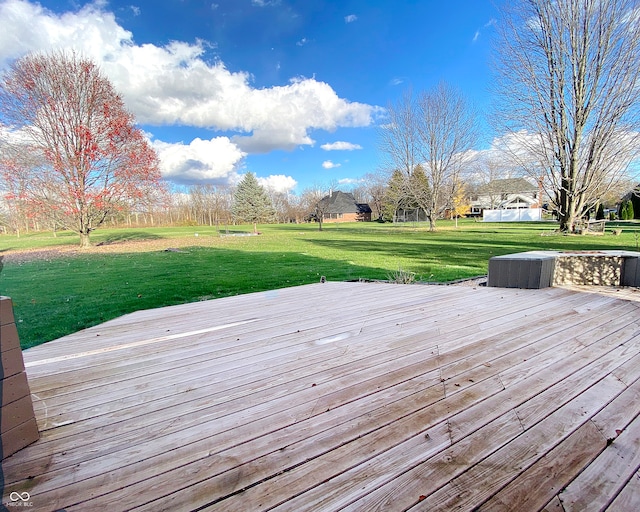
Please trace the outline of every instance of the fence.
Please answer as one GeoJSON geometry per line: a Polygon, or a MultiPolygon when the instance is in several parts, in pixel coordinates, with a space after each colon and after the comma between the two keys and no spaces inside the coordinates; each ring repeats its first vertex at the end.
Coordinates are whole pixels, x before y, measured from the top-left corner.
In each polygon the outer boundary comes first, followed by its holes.
{"type": "Polygon", "coordinates": [[[542,220],[542,208],[515,208],[513,209],[483,210],[483,222],[515,222],[538,221],[542,220]]]}

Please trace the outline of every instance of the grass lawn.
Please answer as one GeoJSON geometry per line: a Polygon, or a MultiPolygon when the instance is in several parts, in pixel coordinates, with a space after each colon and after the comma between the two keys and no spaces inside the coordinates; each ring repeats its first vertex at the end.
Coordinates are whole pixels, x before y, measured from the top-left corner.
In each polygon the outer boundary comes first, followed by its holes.
{"type": "MultiPolygon", "coordinates": [[[[418,280],[443,282],[486,274],[489,257],[497,255],[532,250],[587,250],[610,249],[639,250],[640,223],[608,223],[607,230],[622,226],[622,235],[584,236],[564,236],[552,233],[556,226],[548,223],[490,224],[463,220],[456,229],[452,222],[441,221],[437,233],[428,232],[426,225],[356,224],[325,224],[321,233],[315,225],[261,225],[261,236],[233,236],[250,234],[250,226],[233,226],[229,233],[208,227],[97,230],[91,241],[104,245],[85,251],[76,251],[30,259],[7,256],[0,271],[0,294],[12,297],[22,345],[27,348],[91,326],[132,311],[316,282],[323,276],[330,280],[385,279],[399,269],[415,273],[418,280]]],[[[71,233],[40,233],[20,236],[0,235],[0,256],[18,250],[47,250],[61,245],[69,247],[77,245],[79,239],[71,233]]]]}

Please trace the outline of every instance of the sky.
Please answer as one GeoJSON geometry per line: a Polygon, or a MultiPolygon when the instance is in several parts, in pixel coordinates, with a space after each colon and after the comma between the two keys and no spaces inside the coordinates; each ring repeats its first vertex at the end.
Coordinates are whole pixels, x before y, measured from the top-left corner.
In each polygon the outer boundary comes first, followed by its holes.
{"type": "MultiPolygon", "coordinates": [[[[235,184],[248,171],[255,173],[263,185],[280,192],[300,193],[307,187],[336,185],[345,189],[356,185],[365,174],[381,170],[385,161],[379,150],[379,129],[385,122],[386,108],[410,88],[415,92],[429,89],[443,80],[458,88],[481,114],[490,108],[491,46],[498,17],[493,0],[129,0],[85,2],[80,0],[0,0],[0,72],[29,52],[73,49],[97,62],[121,96],[158,153],[164,179],[178,188],[198,183],[235,184]]],[[[492,136],[486,128],[477,148],[491,144],[492,136]]]]}

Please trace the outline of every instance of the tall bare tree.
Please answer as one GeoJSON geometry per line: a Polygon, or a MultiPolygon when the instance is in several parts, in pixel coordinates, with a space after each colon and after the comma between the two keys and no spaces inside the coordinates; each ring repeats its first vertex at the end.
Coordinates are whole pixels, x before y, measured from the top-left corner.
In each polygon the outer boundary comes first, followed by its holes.
{"type": "Polygon", "coordinates": [[[576,221],[595,205],[602,196],[624,176],[634,158],[638,156],[639,137],[640,61],[640,6],[637,0],[520,0],[505,7],[497,66],[501,101],[498,118],[518,142],[517,147],[511,146],[511,156],[536,179],[543,177],[546,191],[558,213],[561,231],[573,231],[576,221]]]}
{"type": "Polygon", "coordinates": [[[382,219],[383,214],[387,179],[379,172],[374,173],[368,173],[363,176],[363,190],[365,198],[365,202],[371,207],[374,219],[378,220],[382,219]]]}
{"type": "Polygon", "coordinates": [[[410,91],[404,94],[398,102],[388,107],[389,121],[381,130],[381,140],[380,149],[388,157],[390,170],[401,170],[407,179],[407,187],[410,192],[413,185],[424,181],[410,179],[416,169],[422,168],[427,178],[429,192],[428,197],[419,191],[412,194],[416,197],[423,197],[425,201],[419,205],[425,212],[430,223],[430,230],[436,230],[436,222],[450,202],[451,184],[456,183],[466,156],[476,142],[477,134],[475,114],[459,90],[442,81],[434,89],[422,92],[415,96],[410,91]]]}

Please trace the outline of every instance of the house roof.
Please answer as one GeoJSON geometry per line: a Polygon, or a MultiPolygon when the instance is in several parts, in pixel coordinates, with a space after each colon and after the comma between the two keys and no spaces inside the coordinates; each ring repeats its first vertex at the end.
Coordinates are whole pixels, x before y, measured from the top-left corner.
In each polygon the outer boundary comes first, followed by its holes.
{"type": "Polygon", "coordinates": [[[523,178],[509,178],[505,179],[499,179],[493,180],[479,187],[478,192],[479,195],[501,194],[518,194],[537,191],[538,187],[527,180],[523,178]]]}
{"type": "Polygon", "coordinates": [[[367,203],[357,203],[353,195],[353,194],[340,191],[334,191],[329,195],[324,197],[319,203],[323,203],[325,213],[339,214],[352,213],[371,213],[371,209],[367,203]]]}

